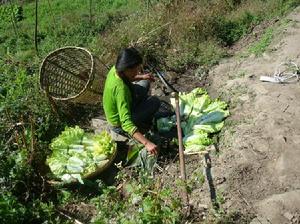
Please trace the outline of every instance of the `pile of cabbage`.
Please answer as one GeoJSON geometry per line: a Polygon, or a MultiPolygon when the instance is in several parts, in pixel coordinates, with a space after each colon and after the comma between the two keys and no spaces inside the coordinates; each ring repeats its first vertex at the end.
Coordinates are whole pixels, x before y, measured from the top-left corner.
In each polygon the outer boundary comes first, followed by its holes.
{"type": "MultiPolygon", "coordinates": [[[[196,88],[189,93],[179,93],[179,101],[181,120],[181,124],[184,136],[183,141],[186,153],[198,152],[205,149],[205,148],[213,143],[212,138],[212,134],[220,131],[224,125],[224,120],[229,114],[226,103],[217,99],[213,100],[210,98],[206,91],[200,88],[196,88]]],[[[158,129],[160,132],[164,132],[168,131],[176,125],[176,119],[175,115],[167,118],[162,118],[158,119],[157,124],[158,129]]],[[[175,109],[175,99],[171,97],[171,103],[175,109]]]]}
{"type": "Polygon", "coordinates": [[[99,134],[95,134],[85,133],[84,130],[77,126],[73,127],[66,127],[64,131],[59,136],[54,139],[50,145],[50,149],[52,150],[52,154],[47,159],[47,163],[55,176],[64,182],[78,181],[83,184],[83,177],[94,172],[97,168],[106,164],[111,156],[116,150],[116,144],[109,134],[105,130],[99,134]]]}

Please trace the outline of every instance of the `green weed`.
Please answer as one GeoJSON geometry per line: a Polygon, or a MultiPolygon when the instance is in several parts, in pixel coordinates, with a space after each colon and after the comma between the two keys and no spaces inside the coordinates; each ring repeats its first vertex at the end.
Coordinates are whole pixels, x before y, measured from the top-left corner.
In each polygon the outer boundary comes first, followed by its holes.
{"type": "Polygon", "coordinates": [[[113,222],[120,223],[179,223],[181,216],[181,205],[179,200],[172,195],[171,189],[165,188],[161,188],[159,180],[148,179],[147,183],[143,184],[139,181],[132,180],[125,184],[123,188],[125,192],[125,197],[120,194],[115,187],[108,187],[103,190],[103,194],[99,197],[92,199],[92,202],[96,205],[98,212],[97,216],[92,221],[92,223],[109,223],[113,222]]]}
{"type": "Polygon", "coordinates": [[[240,71],[240,72],[232,74],[229,75],[229,79],[245,78],[244,77],[246,76],[246,72],[244,71],[240,71]]]}
{"type": "Polygon", "coordinates": [[[259,56],[261,55],[266,51],[267,47],[271,44],[274,34],[274,29],[272,28],[268,28],[258,42],[254,44],[251,46],[250,47],[248,51],[250,51],[248,52],[257,55],[255,56],[259,56]]]}
{"type": "Polygon", "coordinates": [[[189,177],[188,176],[187,183],[188,189],[191,191],[200,187],[204,184],[205,180],[205,175],[203,173],[203,168],[201,167],[196,169],[195,169],[189,177]]]}

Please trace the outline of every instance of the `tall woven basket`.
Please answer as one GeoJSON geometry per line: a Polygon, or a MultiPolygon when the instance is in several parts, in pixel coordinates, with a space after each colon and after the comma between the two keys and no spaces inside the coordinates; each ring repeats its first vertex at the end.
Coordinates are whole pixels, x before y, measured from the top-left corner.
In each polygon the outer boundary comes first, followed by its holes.
{"type": "Polygon", "coordinates": [[[98,58],[94,56],[86,49],[78,47],[64,47],[51,52],[43,61],[40,70],[40,84],[42,89],[46,92],[48,96],[55,100],[74,103],[87,104],[93,104],[100,103],[102,99],[105,77],[106,72],[107,74],[107,68],[98,58]]]}

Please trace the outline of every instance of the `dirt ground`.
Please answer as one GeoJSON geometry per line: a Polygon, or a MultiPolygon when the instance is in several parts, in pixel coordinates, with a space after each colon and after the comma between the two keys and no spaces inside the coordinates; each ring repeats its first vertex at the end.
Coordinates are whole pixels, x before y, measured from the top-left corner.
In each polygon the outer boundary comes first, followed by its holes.
{"type": "MultiPolygon", "coordinates": [[[[216,154],[211,155],[212,167],[209,171],[212,177],[212,181],[206,181],[201,188],[194,188],[191,194],[192,201],[200,206],[206,205],[211,206],[212,191],[215,191],[216,200],[225,211],[238,211],[249,218],[247,222],[254,224],[263,223],[281,224],[286,223],[300,223],[300,92],[300,82],[288,84],[277,84],[259,81],[260,75],[272,75],[278,64],[291,60],[300,66],[300,8],[296,8],[288,17],[286,25],[282,26],[282,21],[277,21],[274,25],[276,33],[271,44],[265,53],[260,57],[253,56],[243,57],[239,54],[222,62],[210,71],[208,77],[210,85],[208,89],[211,96],[221,98],[230,102],[231,117],[227,121],[226,129],[221,132],[216,154]]],[[[193,170],[198,167],[193,163],[188,163],[191,158],[187,158],[187,168],[193,170]]]]}
{"type": "MultiPolygon", "coordinates": [[[[285,84],[262,82],[259,79],[261,75],[272,75],[279,64],[291,60],[300,66],[300,8],[296,8],[285,20],[275,21],[273,25],[275,34],[271,44],[263,55],[259,57],[252,55],[243,56],[242,51],[246,52],[246,48],[242,49],[232,57],[224,60],[210,71],[208,75],[208,81],[209,85],[205,87],[213,98],[218,97],[229,102],[230,106],[231,117],[227,119],[226,126],[219,136],[218,143],[210,155],[211,161],[211,167],[203,167],[203,158],[198,156],[190,156],[186,158],[187,171],[191,188],[191,202],[194,206],[194,217],[191,223],[196,223],[209,219],[212,208],[212,201],[216,202],[220,212],[239,214],[228,223],[275,224],[300,223],[300,88],[300,82],[285,84]],[[203,184],[200,180],[203,175],[206,180],[203,184]]],[[[172,179],[179,173],[178,164],[173,163],[166,166],[165,179],[172,179]]]]}

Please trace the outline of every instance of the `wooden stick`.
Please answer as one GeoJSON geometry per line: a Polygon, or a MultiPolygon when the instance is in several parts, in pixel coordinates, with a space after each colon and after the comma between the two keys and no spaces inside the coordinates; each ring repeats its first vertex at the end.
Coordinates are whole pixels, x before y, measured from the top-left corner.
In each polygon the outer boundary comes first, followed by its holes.
{"type": "Polygon", "coordinates": [[[148,39],[150,34],[155,32],[160,29],[171,24],[173,22],[168,22],[164,24],[158,27],[157,27],[146,34],[142,36],[139,38],[138,39],[136,42],[131,44],[132,46],[137,45],[142,43],[146,40],[148,39]]]}
{"type": "MultiPolygon", "coordinates": [[[[19,150],[21,150],[21,149],[23,146],[24,145],[20,146],[19,141],[20,143],[19,139],[19,135],[17,130],[15,130],[14,135],[15,133],[14,137],[19,150]]],[[[13,120],[12,120],[10,112],[9,113],[8,109],[5,109],[5,114],[10,123],[13,124],[13,120]]],[[[22,140],[21,141],[22,143],[22,140]]]]}
{"type": "Polygon", "coordinates": [[[37,38],[38,32],[38,0],[36,0],[35,3],[35,29],[34,36],[34,40],[36,55],[39,55],[38,48],[38,42],[37,38]]]}
{"type": "Polygon", "coordinates": [[[30,117],[30,122],[31,138],[31,146],[30,157],[28,159],[30,160],[28,161],[31,166],[35,158],[36,149],[36,145],[35,130],[35,122],[31,115],[30,117]]]}
{"type": "Polygon", "coordinates": [[[63,216],[69,219],[70,220],[74,221],[74,224],[83,224],[83,223],[76,219],[72,217],[57,209],[55,210],[63,216]]]}
{"type": "Polygon", "coordinates": [[[18,28],[17,25],[15,18],[13,7],[13,4],[11,0],[9,1],[10,3],[11,14],[10,12],[11,16],[11,20],[13,27],[13,29],[17,38],[18,38],[19,34],[18,36],[18,30],[17,32],[18,28]]]}
{"type": "Polygon", "coordinates": [[[208,153],[210,151],[200,151],[196,152],[184,152],[185,155],[204,155],[208,153]]]}
{"type": "Polygon", "coordinates": [[[22,139],[25,147],[28,153],[29,151],[29,147],[26,141],[26,129],[24,123],[23,115],[21,115],[20,120],[22,122],[19,122],[23,125],[21,125],[22,129],[21,136],[22,134],[22,139]]]}
{"type": "Polygon", "coordinates": [[[189,206],[189,198],[187,190],[186,177],[186,172],[184,156],[183,145],[182,133],[181,126],[180,114],[179,107],[179,98],[178,93],[174,92],[173,91],[172,95],[175,99],[175,103],[176,107],[175,110],[176,114],[177,126],[178,137],[179,147],[179,151],[180,169],[180,176],[184,183],[184,189],[182,193],[183,199],[186,206],[189,206]]]}

